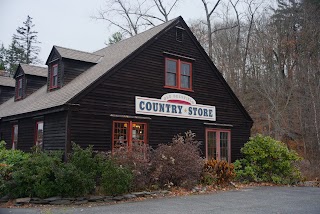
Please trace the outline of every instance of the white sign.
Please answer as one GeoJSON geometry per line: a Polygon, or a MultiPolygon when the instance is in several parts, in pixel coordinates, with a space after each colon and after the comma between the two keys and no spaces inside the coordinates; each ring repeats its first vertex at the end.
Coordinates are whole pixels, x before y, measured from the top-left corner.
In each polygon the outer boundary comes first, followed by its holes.
{"type": "Polygon", "coordinates": [[[190,96],[178,93],[169,93],[164,95],[159,99],[150,98],[135,96],[135,113],[138,114],[150,115],[172,117],[193,119],[204,120],[216,121],[216,113],[215,106],[212,106],[196,104],[196,101],[190,96]]]}

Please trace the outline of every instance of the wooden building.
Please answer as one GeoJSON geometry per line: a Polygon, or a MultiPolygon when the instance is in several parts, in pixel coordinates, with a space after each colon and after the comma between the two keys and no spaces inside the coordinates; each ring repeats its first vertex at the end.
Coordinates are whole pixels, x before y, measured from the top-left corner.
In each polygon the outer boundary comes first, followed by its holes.
{"type": "Polygon", "coordinates": [[[1,76],[0,74],[0,105],[9,99],[13,97],[14,97],[15,91],[15,80],[13,78],[6,76],[1,76]]]}
{"type": "Polygon", "coordinates": [[[46,62],[48,75],[47,83],[37,91],[20,99],[11,99],[0,106],[1,128],[1,137],[7,142],[7,146],[29,151],[32,146],[41,142],[44,149],[58,149],[69,151],[72,141],[84,147],[92,144],[95,150],[111,150],[116,147],[125,145],[130,147],[133,143],[148,144],[154,148],[161,143],[169,143],[174,135],[191,130],[196,133],[196,139],[202,142],[203,156],[232,161],[240,157],[240,149],[250,136],[250,131],[253,121],[249,115],[205,52],[182,18],[175,19],[95,52],[90,53],[54,46],[46,62]]]}

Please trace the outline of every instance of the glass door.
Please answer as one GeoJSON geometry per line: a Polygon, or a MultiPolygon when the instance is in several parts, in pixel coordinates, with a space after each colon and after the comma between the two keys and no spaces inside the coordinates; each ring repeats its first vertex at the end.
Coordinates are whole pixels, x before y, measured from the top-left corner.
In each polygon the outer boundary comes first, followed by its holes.
{"type": "Polygon", "coordinates": [[[206,129],[206,157],[208,160],[213,159],[220,160],[224,160],[228,162],[232,161],[231,160],[230,154],[232,153],[230,151],[231,147],[230,143],[231,137],[230,130],[210,129],[206,129]]]}

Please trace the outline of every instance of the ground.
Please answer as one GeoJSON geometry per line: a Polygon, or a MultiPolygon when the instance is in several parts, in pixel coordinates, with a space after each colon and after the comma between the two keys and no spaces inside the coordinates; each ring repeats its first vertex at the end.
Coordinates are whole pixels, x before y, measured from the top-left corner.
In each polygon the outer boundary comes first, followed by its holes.
{"type": "Polygon", "coordinates": [[[48,214],[69,214],[84,213],[88,214],[93,213],[97,214],[108,213],[123,213],[121,214],[150,213],[155,214],[166,213],[170,214],[177,213],[195,213],[199,214],[204,213],[235,213],[239,214],[250,213],[288,213],[293,214],[297,213],[320,214],[320,188],[314,187],[273,187],[269,186],[249,187],[224,192],[205,194],[151,199],[135,202],[131,202],[101,206],[87,207],[65,207],[27,208],[21,209],[17,208],[7,209],[0,209],[0,214],[27,214],[31,213],[48,214]]]}

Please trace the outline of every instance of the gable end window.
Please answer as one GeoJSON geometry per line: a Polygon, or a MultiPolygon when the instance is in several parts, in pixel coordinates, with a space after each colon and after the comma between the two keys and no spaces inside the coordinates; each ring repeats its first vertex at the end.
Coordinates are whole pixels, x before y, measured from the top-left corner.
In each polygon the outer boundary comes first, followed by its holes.
{"type": "Polygon", "coordinates": [[[23,91],[23,79],[21,78],[17,80],[17,88],[16,95],[16,99],[21,99],[23,94],[22,95],[23,91]]]}
{"type": "Polygon", "coordinates": [[[183,31],[185,30],[179,27],[177,27],[176,30],[176,39],[178,42],[182,42],[183,40],[183,31]]]}
{"type": "Polygon", "coordinates": [[[189,62],[183,61],[179,59],[175,59],[167,58],[165,60],[165,87],[168,88],[172,88],[182,90],[187,90],[192,91],[192,64],[189,62]]]}
{"type": "Polygon", "coordinates": [[[53,64],[51,68],[50,83],[50,89],[53,89],[58,87],[58,64],[54,64],[54,66],[53,64]]]}

